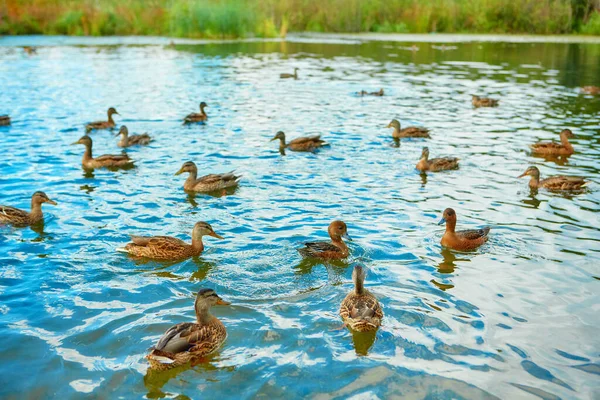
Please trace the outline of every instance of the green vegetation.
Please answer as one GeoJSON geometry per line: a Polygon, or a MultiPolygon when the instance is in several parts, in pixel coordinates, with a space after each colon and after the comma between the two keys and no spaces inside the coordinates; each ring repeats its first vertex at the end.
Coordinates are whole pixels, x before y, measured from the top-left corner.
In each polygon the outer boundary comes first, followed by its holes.
{"type": "Polygon", "coordinates": [[[552,34],[575,33],[600,35],[600,0],[280,0],[35,0],[4,0],[0,5],[0,34],[130,35],[161,35],[181,37],[200,37],[217,38],[257,36],[262,37],[284,36],[287,31],[414,33],[440,32],[457,33],[515,33],[552,34]]]}

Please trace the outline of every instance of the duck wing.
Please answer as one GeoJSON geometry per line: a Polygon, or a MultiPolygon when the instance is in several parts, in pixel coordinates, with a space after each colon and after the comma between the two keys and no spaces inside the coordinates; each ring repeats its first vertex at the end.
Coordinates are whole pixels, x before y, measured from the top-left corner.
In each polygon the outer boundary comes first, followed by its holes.
{"type": "Polygon", "coordinates": [[[16,208],[9,206],[4,206],[0,205],[0,221],[8,221],[6,220],[16,221],[27,220],[29,215],[26,211],[16,208]]]}
{"type": "Polygon", "coordinates": [[[560,143],[547,142],[544,142],[540,143],[534,144],[530,146],[534,151],[546,151],[559,150],[565,147],[560,143]]]}
{"type": "Polygon", "coordinates": [[[473,230],[463,230],[455,232],[457,236],[458,236],[464,239],[470,240],[474,240],[487,236],[490,230],[490,227],[484,227],[484,228],[473,230]]]}
{"type": "Polygon", "coordinates": [[[566,176],[558,175],[560,176],[553,176],[540,181],[540,186],[552,190],[575,190],[584,188],[589,182],[584,179],[580,177],[566,176]]]}
{"type": "Polygon", "coordinates": [[[241,177],[236,175],[232,171],[228,173],[218,174],[211,174],[198,178],[196,182],[199,184],[208,185],[222,182],[226,182],[237,181],[241,177]]]}
{"type": "Polygon", "coordinates": [[[148,144],[152,140],[150,136],[148,134],[144,133],[145,134],[137,135],[133,135],[128,137],[128,143],[129,145],[142,144],[140,145],[148,144]]]}
{"type": "Polygon", "coordinates": [[[182,246],[188,245],[183,241],[177,238],[172,237],[168,236],[157,236],[149,237],[135,236],[131,236],[132,243],[138,246],[145,247],[151,247],[167,251],[180,250],[182,246]]]}
{"type": "Polygon", "coordinates": [[[459,159],[454,157],[445,157],[443,158],[436,158],[428,160],[429,165],[429,169],[440,170],[452,169],[458,167],[458,163],[459,159]]]}
{"type": "Polygon", "coordinates": [[[429,131],[429,129],[421,127],[409,127],[402,129],[400,132],[400,136],[403,137],[409,137],[426,138],[430,138],[429,131]]]}
{"type": "Polygon", "coordinates": [[[97,156],[94,160],[101,163],[105,163],[109,162],[114,163],[127,162],[131,161],[130,157],[126,154],[122,154],[120,155],[102,155],[98,157],[97,156]]]}
{"type": "Polygon", "coordinates": [[[355,302],[350,310],[350,317],[356,319],[369,319],[375,317],[383,318],[383,314],[379,305],[379,303],[374,297],[370,295],[371,296],[359,296],[356,302],[355,302]]]}
{"type": "Polygon", "coordinates": [[[220,334],[213,325],[202,325],[195,323],[180,323],[168,329],[160,339],[154,349],[157,350],[173,354],[188,351],[194,348],[198,349],[198,346],[202,346],[213,338],[220,334]]]}
{"type": "Polygon", "coordinates": [[[188,114],[184,119],[184,123],[194,122],[203,121],[207,119],[207,116],[201,113],[190,113],[192,114],[188,114]]]}
{"type": "Polygon", "coordinates": [[[309,257],[321,254],[327,252],[340,252],[340,249],[334,245],[330,242],[325,242],[319,241],[321,242],[310,242],[304,243],[304,247],[297,250],[303,257],[309,257]]]}

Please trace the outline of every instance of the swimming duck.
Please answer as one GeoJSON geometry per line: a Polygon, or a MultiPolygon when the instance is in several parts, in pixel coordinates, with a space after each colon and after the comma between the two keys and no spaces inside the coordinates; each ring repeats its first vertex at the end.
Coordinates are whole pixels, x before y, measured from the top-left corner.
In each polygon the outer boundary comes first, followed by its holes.
{"type": "Polygon", "coordinates": [[[276,135],[270,140],[273,141],[279,139],[280,143],[279,147],[282,151],[287,148],[293,151],[304,152],[310,152],[314,151],[318,148],[328,145],[328,143],[320,139],[320,135],[316,135],[307,137],[301,137],[294,139],[288,143],[286,143],[286,139],[284,131],[278,131],[276,135]]]}
{"type": "Polygon", "coordinates": [[[531,145],[533,152],[537,154],[552,155],[570,155],[574,153],[574,150],[568,139],[574,137],[574,134],[569,129],[565,129],[561,131],[560,136],[561,143],[548,142],[544,142],[531,145]]]}
{"type": "Polygon", "coordinates": [[[208,117],[205,111],[204,110],[207,106],[207,105],[204,101],[202,102],[201,102],[199,106],[200,110],[200,113],[192,113],[188,115],[184,118],[184,124],[202,122],[206,121],[208,117]]]}
{"type": "Polygon", "coordinates": [[[7,126],[11,124],[11,120],[9,116],[7,115],[0,115],[0,126],[7,126]]]}
{"type": "Polygon", "coordinates": [[[364,90],[361,90],[358,94],[361,96],[369,95],[374,96],[379,96],[377,97],[384,96],[384,90],[382,87],[379,91],[373,92],[368,92],[364,90]]]}
{"type": "Polygon", "coordinates": [[[33,225],[43,220],[42,205],[44,203],[48,203],[54,205],[58,204],[49,198],[44,192],[38,191],[32,195],[31,202],[31,212],[29,212],[9,206],[4,206],[0,205],[0,223],[5,224],[11,224],[17,226],[22,226],[33,225]]]}
{"type": "Polygon", "coordinates": [[[130,159],[128,155],[124,154],[116,155],[103,155],[99,157],[93,158],[92,153],[92,139],[87,135],[82,137],[76,142],[72,143],[73,145],[77,144],[81,144],[86,147],[82,161],[82,166],[87,169],[93,169],[107,167],[127,167],[133,165],[134,161],[130,159]]]}
{"type": "Polygon", "coordinates": [[[498,106],[499,100],[490,98],[486,98],[475,95],[472,95],[472,104],[475,108],[484,107],[494,107],[498,106]]]}
{"type": "Polygon", "coordinates": [[[342,240],[342,238],[352,241],[347,232],[347,225],[342,221],[336,220],[331,223],[328,228],[328,232],[332,242],[326,242],[322,241],[316,242],[306,242],[303,247],[297,250],[303,258],[311,257],[329,259],[343,259],[349,256],[349,250],[346,244],[342,240]]]}
{"type": "Polygon", "coordinates": [[[394,130],[391,136],[396,139],[407,138],[430,138],[429,131],[428,129],[421,127],[415,127],[411,126],[403,129],[401,129],[400,122],[394,118],[387,126],[387,128],[393,128],[394,130]]]}
{"type": "Polygon", "coordinates": [[[438,225],[446,224],[446,229],[441,241],[441,245],[452,249],[461,251],[472,250],[484,244],[488,239],[488,234],[490,230],[490,227],[485,227],[481,229],[456,231],[455,230],[457,218],[456,213],[452,208],[447,208],[443,214],[443,218],[439,221],[438,225]]]}
{"type": "Polygon", "coordinates": [[[116,125],[112,117],[114,115],[120,115],[114,107],[110,107],[107,112],[108,117],[108,121],[100,121],[92,122],[86,125],[86,132],[89,132],[93,130],[109,129],[113,129],[116,125]]]}
{"type": "Polygon", "coordinates": [[[353,268],[352,278],[355,286],[354,291],[350,292],[341,303],[340,309],[340,313],[345,325],[355,331],[362,332],[367,332],[377,330],[381,324],[383,316],[383,312],[378,301],[374,295],[364,288],[364,282],[366,274],[364,267],[357,265],[353,268]]]}
{"type": "Polygon", "coordinates": [[[284,79],[288,78],[292,78],[297,79],[298,77],[297,73],[298,69],[299,68],[294,68],[294,72],[293,74],[287,73],[282,73],[280,74],[280,78],[284,79]]]}
{"type": "Polygon", "coordinates": [[[127,127],[123,125],[115,136],[122,135],[120,141],[118,142],[118,146],[123,148],[128,147],[135,145],[145,145],[149,144],[152,140],[150,136],[146,133],[139,135],[133,135],[129,136],[127,127]]]}
{"type": "Polygon", "coordinates": [[[445,170],[449,170],[458,168],[458,158],[450,157],[439,158],[429,159],[429,151],[428,147],[423,147],[421,158],[416,165],[416,169],[423,171],[430,171],[435,172],[445,170]]]}
{"type": "Polygon", "coordinates": [[[203,252],[204,248],[202,237],[208,235],[220,239],[224,238],[216,233],[215,233],[211,225],[205,222],[197,222],[194,227],[192,233],[192,241],[191,245],[177,238],[168,236],[152,236],[154,237],[131,236],[131,242],[126,244],[124,248],[117,248],[117,251],[124,252],[136,257],[142,257],[160,260],[180,260],[198,256],[203,252]]]}
{"type": "Polygon", "coordinates": [[[32,46],[23,46],[23,50],[29,55],[37,54],[37,48],[32,46]]]}
{"type": "Polygon", "coordinates": [[[595,95],[600,94],[600,87],[596,86],[585,86],[581,88],[582,93],[586,94],[595,95]]]}
{"type": "Polygon", "coordinates": [[[174,175],[179,175],[185,172],[190,173],[184,184],[184,190],[195,192],[211,192],[217,190],[229,188],[237,186],[241,177],[233,174],[233,172],[221,174],[210,174],[197,178],[197,167],[194,162],[189,161],[184,163],[177,173],[174,175]]]}
{"type": "Polygon", "coordinates": [[[222,322],[210,313],[210,307],[217,305],[230,305],[231,303],[224,301],[213,289],[202,289],[198,292],[194,305],[196,317],[196,323],[180,323],[173,326],[166,331],[146,357],[152,369],[160,371],[180,366],[197,360],[212,353],[222,346],[226,339],[227,335],[225,327],[222,322]]]}
{"type": "Polygon", "coordinates": [[[530,166],[525,172],[518,177],[519,178],[529,175],[531,178],[528,186],[533,189],[540,188],[544,188],[550,190],[579,190],[583,189],[590,183],[583,178],[579,177],[559,175],[546,178],[547,179],[540,180],[540,172],[538,168],[534,166],[530,166]]]}

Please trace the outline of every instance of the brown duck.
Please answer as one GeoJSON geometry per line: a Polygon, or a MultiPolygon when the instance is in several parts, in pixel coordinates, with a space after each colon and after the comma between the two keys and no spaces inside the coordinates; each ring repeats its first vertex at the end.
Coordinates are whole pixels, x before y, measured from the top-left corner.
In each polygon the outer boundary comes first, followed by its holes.
{"type": "Polygon", "coordinates": [[[364,90],[362,90],[358,93],[360,96],[364,96],[368,95],[375,96],[379,97],[384,96],[384,90],[382,87],[379,91],[373,92],[368,92],[364,90]]]}
{"type": "Polygon", "coordinates": [[[184,124],[203,122],[207,120],[209,118],[204,110],[207,106],[207,105],[204,101],[202,102],[201,102],[199,106],[200,110],[200,113],[192,113],[188,115],[184,118],[184,124]]]}
{"type": "Polygon", "coordinates": [[[286,139],[284,131],[279,131],[270,141],[280,140],[280,145],[279,147],[281,151],[288,149],[293,151],[304,152],[312,152],[321,147],[328,145],[328,143],[320,139],[320,135],[316,135],[307,137],[302,137],[294,139],[288,143],[286,143],[286,139]]]}
{"type": "Polygon", "coordinates": [[[443,214],[443,218],[439,221],[438,225],[446,224],[446,229],[441,241],[441,245],[455,250],[464,251],[475,249],[485,243],[488,239],[488,234],[490,230],[490,227],[485,227],[481,229],[456,231],[455,230],[457,219],[456,212],[451,208],[447,208],[443,214]]]}
{"type": "Polygon", "coordinates": [[[376,331],[381,324],[383,316],[383,312],[378,301],[374,295],[364,288],[364,282],[366,274],[364,267],[358,265],[353,268],[352,276],[355,287],[353,291],[348,294],[342,302],[340,308],[340,315],[346,326],[355,331],[362,332],[376,331]]]}
{"type": "Polygon", "coordinates": [[[92,139],[87,135],[82,137],[72,145],[81,144],[86,147],[82,160],[82,166],[87,169],[94,169],[108,167],[126,167],[133,166],[134,161],[130,159],[128,155],[124,154],[116,155],[104,155],[94,158],[92,154],[92,139]]]}
{"type": "Polygon", "coordinates": [[[561,131],[560,136],[561,143],[548,142],[544,142],[531,145],[533,153],[545,155],[563,156],[567,156],[573,154],[574,150],[568,139],[574,137],[574,134],[569,129],[565,129],[561,131]]]}
{"type": "Polygon", "coordinates": [[[585,86],[581,88],[582,93],[586,94],[595,95],[596,95],[600,94],[600,87],[598,86],[585,86]]]}
{"type": "Polygon", "coordinates": [[[429,159],[429,151],[428,147],[423,147],[421,158],[416,165],[416,169],[423,171],[430,171],[435,172],[445,170],[449,170],[458,168],[458,163],[459,159],[454,157],[449,157],[429,159]]]}
{"type": "Polygon", "coordinates": [[[189,362],[193,363],[212,353],[222,346],[226,339],[227,335],[225,327],[222,322],[210,313],[210,308],[215,305],[231,305],[225,301],[212,289],[201,289],[198,293],[194,304],[196,317],[196,323],[179,323],[168,329],[153,348],[150,354],[146,356],[151,368],[155,370],[166,370],[183,365],[189,362]]]}
{"type": "Polygon", "coordinates": [[[9,116],[7,115],[0,115],[0,126],[7,126],[11,125],[11,120],[9,116]]]}
{"type": "Polygon", "coordinates": [[[123,125],[115,136],[121,136],[119,143],[118,141],[118,146],[124,148],[136,145],[145,145],[149,144],[152,140],[150,136],[146,133],[139,135],[129,135],[127,127],[123,125]]]}
{"type": "Polygon", "coordinates": [[[291,78],[296,79],[298,78],[298,73],[297,75],[298,69],[299,68],[294,68],[294,72],[293,74],[287,73],[281,73],[280,76],[281,79],[291,78]]]}
{"type": "Polygon", "coordinates": [[[393,119],[387,126],[387,128],[393,128],[394,130],[391,136],[395,139],[410,138],[430,138],[429,131],[428,129],[421,127],[414,127],[412,126],[402,129],[399,120],[393,119]]]}
{"type": "Polygon", "coordinates": [[[472,95],[472,104],[475,108],[484,107],[494,107],[498,106],[499,100],[490,98],[481,97],[476,95],[472,95]]]}
{"type": "Polygon", "coordinates": [[[237,186],[241,177],[233,174],[233,172],[221,174],[210,174],[197,178],[198,169],[194,162],[189,161],[184,163],[180,169],[175,175],[179,175],[185,172],[190,173],[184,184],[184,190],[194,192],[211,192],[217,190],[225,189],[237,186]]]}
{"type": "Polygon", "coordinates": [[[9,224],[17,226],[24,226],[33,225],[43,220],[42,205],[44,203],[48,203],[54,205],[58,204],[49,198],[44,192],[39,191],[34,193],[31,199],[31,210],[30,212],[12,207],[0,205],[0,223],[5,224],[9,224]]]}
{"type": "Polygon", "coordinates": [[[352,240],[347,233],[347,225],[342,221],[337,220],[331,223],[328,228],[328,232],[332,242],[326,242],[322,241],[316,242],[306,242],[303,247],[298,250],[302,257],[306,258],[310,257],[328,259],[343,259],[349,256],[349,250],[346,244],[342,240],[342,238],[350,241],[352,240]]]}
{"type": "Polygon", "coordinates": [[[540,172],[538,168],[534,166],[530,166],[525,172],[518,177],[519,178],[529,175],[531,178],[528,186],[533,189],[542,188],[559,191],[579,190],[583,189],[590,183],[583,178],[579,177],[558,175],[549,177],[545,179],[540,180],[540,172]]]}
{"type": "Polygon", "coordinates": [[[159,260],[170,260],[175,261],[198,256],[203,252],[204,248],[202,237],[208,235],[220,239],[224,238],[216,233],[215,233],[211,225],[205,222],[197,222],[194,227],[192,233],[192,243],[189,244],[177,238],[168,236],[155,236],[151,237],[131,236],[131,242],[126,244],[124,248],[117,248],[117,251],[124,252],[136,257],[141,257],[159,260]]]}
{"type": "Polygon", "coordinates": [[[107,112],[108,117],[108,121],[100,121],[92,122],[86,125],[86,132],[89,132],[93,130],[109,129],[113,129],[116,125],[112,117],[114,115],[120,115],[114,107],[110,107],[107,112]]]}
{"type": "Polygon", "coordinates": [[[23,50],[29,55],[37,54],[37,48],[32,46],[23,46],[23,50]]]}

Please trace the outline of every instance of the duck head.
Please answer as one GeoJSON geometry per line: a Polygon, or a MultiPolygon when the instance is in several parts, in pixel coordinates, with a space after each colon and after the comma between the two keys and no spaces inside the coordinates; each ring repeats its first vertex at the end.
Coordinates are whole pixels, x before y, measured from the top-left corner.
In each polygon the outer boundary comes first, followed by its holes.
{"type": "Polygon", "coordinates": [[[347,240],[352,241],[350,237],[347,232],[347,225],[343,221],[337,220],[331,223],[328,228],[328,232],[332,240],[339,241],[343,238],[347,240]]]}

